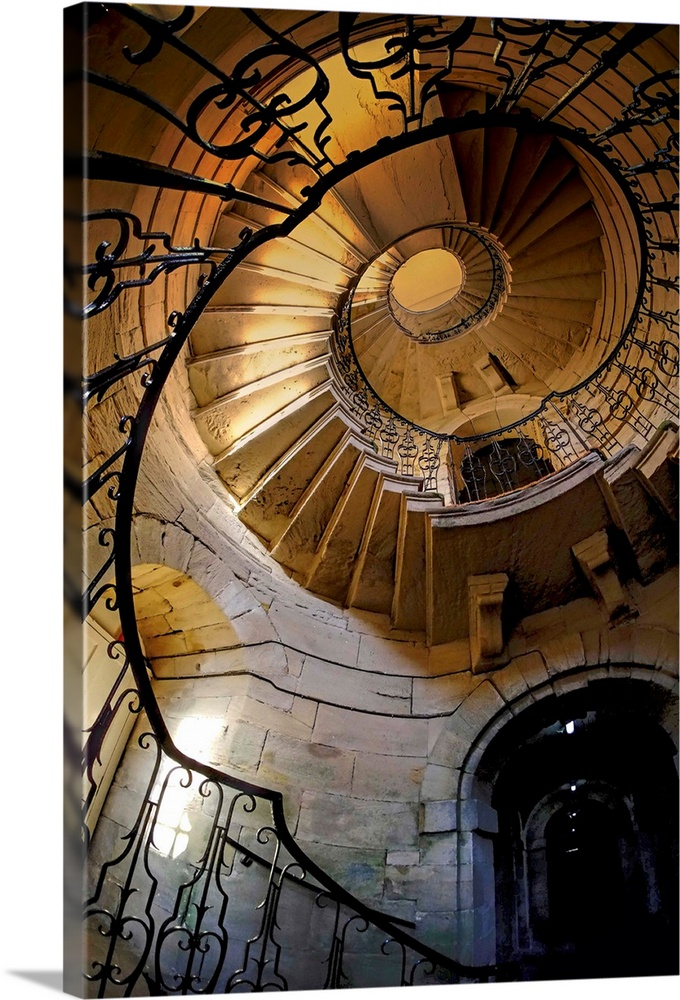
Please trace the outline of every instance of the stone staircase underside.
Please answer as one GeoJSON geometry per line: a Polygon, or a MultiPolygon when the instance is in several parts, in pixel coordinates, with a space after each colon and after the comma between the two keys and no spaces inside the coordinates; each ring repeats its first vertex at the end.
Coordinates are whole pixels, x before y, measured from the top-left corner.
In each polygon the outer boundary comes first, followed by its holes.
{"type": "MultiPolygon", "coordinates": [[[[513,620],[588,592],[588,583],[570,549],[604,530],[621,578],[643,577],[667,562],[667,537],[675,522],[671,497],[678,468],[665,457],[658,491],[641,472],[610,484],[604,462],[596,453],[567,470],[509,497],[448,510],[440,493],[425,492],[423,477],[399,474],[397,461],[379,456],[338,384],[332,344],[340,303],[353,284],[352,335],[357,359],[369,383],[398,413],[433,430],[453,430],[516,405],[517,413],[531,412],[548,390],[573,386],[602,361],[608,347],[605,327],[606,243],[590,190],[574,160],[558,141],[501,128],[466,132],[417,147],[353,174],[328,193],[316,212],[299,225],[289,239],[275,239],[254,251],[217,293],[192,334],[188,371],[196,424],[242,520],[300,584],[332,602],[389,616],[393,627],[421,634],[432,645],[469,635],[468,577],[504,572],[509,578],[503,614],[513,620]],[[391,280],[401,264],[419,250],[442,246],[459,256],[468,276],[454,308],[462,315],[479,307],[490,284],[489,260],[475,235],[453,229],[431,229],[444,221],[491,233],[511,262],[503,305],[489,321],[443,344],[417,343],[399,328],[389,299],[391,280]]],[[[250,175],[244,187],[256,196],[295,208],[310,177],[304,168],[270,164],[250,175]]],[[[214,233],[215,246],[232,246],[245,226],[256,229],[282,220],[274,208],[240,203],[225,210],[214,233]]],[[[441,113],[452,116],[487,108],[485,93],[453,88],[441,95],[441,113]]]]}

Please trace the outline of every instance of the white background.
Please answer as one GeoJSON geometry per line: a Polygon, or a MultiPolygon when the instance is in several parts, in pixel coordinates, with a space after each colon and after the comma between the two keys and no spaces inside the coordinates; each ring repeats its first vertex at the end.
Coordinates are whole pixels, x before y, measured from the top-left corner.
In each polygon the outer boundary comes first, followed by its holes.
{"type": "MultiPolygon", "coordinates": [[[[62,0],[15,0],[0,12],[2,35],[2,228],[3,280],[0,289],[0,357],[3,398],[8,399],[3,412],[1,541],[3,588],[1,602],[4,637],[0,666],[3,676],[0,841],[0,914],[0,997],[4,1000],[47,997],[61,991],[61,818],[62,646],[61,487],[62,445],[60,429],[62,407],[61,256],[61,74],[62,0]]],[[[262,6],[414,12],[422,10],[486,16],[547,17],[596,20],[677,22],[677,6],[670,0],[606,2],[602,0],[449,0],[445,3],[420,0],[285,3],[271,0],[262,6]]],[[[661,998],[676,996],[677,978],[467,987],[465,997],[527,1000],[611,992],[622,1000],[651,995],[661,998]]],[[[420,1000],[450,987],[420,989],[420,1000]]],[[[359,991],[374,1000],[389,991],[359,991]]]]}

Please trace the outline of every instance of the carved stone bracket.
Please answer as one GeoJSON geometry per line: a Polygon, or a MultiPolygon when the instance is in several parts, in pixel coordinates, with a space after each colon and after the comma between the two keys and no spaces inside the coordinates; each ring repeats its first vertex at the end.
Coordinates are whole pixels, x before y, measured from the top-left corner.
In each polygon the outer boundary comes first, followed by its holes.
{"type": "Polygon", "coordinates": [[[502,624],[503,596],[509,580],[508,575],[504,573],[468,576],[469,622],[470,634],[471,668],[473,673],[480,673],[499,668],[507,664],[510,658],[505,649],[502,624]]]}
{"type": "Polygon", "coordinates": [[[572,547],[572,552],[588,581],[598,602],[612,622],[630,614],[630,606],[619,580],[609,549],[606,530],[600,530],[572,547]]]}

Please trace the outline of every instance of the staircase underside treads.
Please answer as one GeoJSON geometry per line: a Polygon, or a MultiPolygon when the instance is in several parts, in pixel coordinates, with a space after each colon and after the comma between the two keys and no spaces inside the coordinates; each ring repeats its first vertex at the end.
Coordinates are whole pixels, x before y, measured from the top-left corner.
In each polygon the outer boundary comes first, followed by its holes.
{"type": "MultiPolygon", "coordinates": [[[[331,450],[332,445],[325,450],[327,433],[324,421],[334,402],[329,391],[313,398],[283,420],[264,427],[261,431],[250,436],[241,447],[236,446],[218,465],[219,473],[240,502],[247,498],[258,499],[251,495],[264,489],[265,481],[276,466],[287,467],[294,460],[300,465],[297,455],[297,449],[303,446],[308,436],[313,433],[313,448],[323,456],[331,450]]],[[[306,459],[296,471],[298,478],[302,471],[314,467],[308,453],[306,459]]],[[[332,444],[337,443],[341,421],[337,420],[332,444]]]]}
{"type": "Polygon", "coordinates": [[[275,350],[265,344],[255,353],[235,353],[213,358],[211,362],[192,366],[190,370],[190,384],[199,407],[204,407],[232,394],[237,390],[251,387],[255,391],[268,380],[272,383],[286,377],[281,374],[292,369],[298,369],[305,363],[327,356],[327,338],[310,342],[300,342],[287,347],[285,339],[276,345],[275,350]]]}
{"type": "Polygon", "coordinates": [[[397,542],[400,502],[400,493],[395,490],[383,489],[375,518],[371,525],[366,554],[353,603],[357,606],[366,610],[389,615],[392,604],[394,588],[394,566],[397,542]]]}
{"type": "Polygon", "coordinates": [[[275,384],[248,392],[246,388],[237,398],[221,402],[208,412],[195,415],[203,437],[211,452],[216,456],[244,435],[256,429],[272,417],[285,411],[286,417],[304,402],[307,394],[327,383],[329,378],[325,362],[292,378],[286,377],[285,372],[275,384]]]}
{"type": "Polygon", "coordinates": [[[255,492],[241,513],[241,519],[259,535],[269,542],[283,530],[287,523],[291,512],[340,441],[346,429],[342,421],[336,417],[311,436],[301,432],[298,440],[293,443],[284,455],[276,474],[266,481],[255,492]]]}
{"type": "Polygon", "coordinates": [[[304,576],[310,569],[314,555],[346,485],[351,472],[359,458],[360,452],[354,444],[348,444],[333,455],[332,460],[326,462],[307,488],[292,511],[284,533],[273,546],[273,551],[277,559],[290,569],[304,576]]]}
{"type": "Polygon", "coordinates": [[[332,523],[328,527],[305,583],[316,592],[340,603],[344,603],[350,586],[352,574],[376,488],[379,483],[379,473],[367,466],[359,468],[355,478],[348,481],[346,494],[342,498],[342,506],[337,511],[332,523]]]}
{"type": "MultiPolygon", "coordinates": [[[[392,626],[443,641],[462,636],[467,605],[460,580],[453,586],[448,576],[461,568],[441,564],[443,550],[457,560],[456,533],[432,528],[432,520],[442,503],[417,461],[423,457],[423,435],[410,465],[399,456],[405,427],[397,418],[393,449],[382,452],[381,423],[363,423],[376,395],[407,420],[438,433],[485,433],[535,411],[544,397],[579,383],[605,355],[612,327],[624,321],[626,296],[606,296],[615,266],[600,202],[580,157],[554,138],[506,125],[481,126],[494,97],[485,91],[447,85],[428,109],[432,121],[441,113],[452,121],[452,134],[385,155],[345,176],[292,233],[255,249],[218,292],[192,334],[188,373],[197,404],[194,416],[216,468],[237,503],[239,517],[268,546],[271,553],[303,586],[336,603],[391,616],[392,626]],[[432,250],[455,256],[457,276],[450,286],[437,284],[451,260],[417,283],[407,306],[397,297],[399,267],[432,250]],[[351,343],[360,371],[344,339],[335,337],[339,314],[349,291],[351,343]],[[445,601],[456,600],[456,613],[447,616],[445,601]]],[[[305,201],[304,189],[316,180],[309,168],[281,161],[258,166],[242,184],[252,194],[295,210],[305,201]]],[[[282,222],[285,214],[271,207],[237,201],[226,208],[216,229],[214,245],[234,246],[245,225],[257,229],[282,222]]],[[[356,108],[335,102],[331,141],[334,151],[365,148],[356,131],[356,108]]],[[[368,81],[356,82],[367,98],[366,136],[390,134],[384,125],[394,111],[372,98],[368,81]]],[[[498,570],[498,541],[493,530],[476,534],[475,543],[498,570]]],[[[539,601],[538,575],[524,589],[539,601]]],[[[475,534],[459,523],[461,544],[475,534]]],[[[471,563],[465,573],[483,572],[471,563]]]]}

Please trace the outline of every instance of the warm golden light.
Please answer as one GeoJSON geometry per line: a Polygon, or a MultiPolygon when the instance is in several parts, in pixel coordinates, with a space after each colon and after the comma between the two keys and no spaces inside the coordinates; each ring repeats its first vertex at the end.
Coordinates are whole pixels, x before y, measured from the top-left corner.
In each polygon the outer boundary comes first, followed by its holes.
{"type": "Polygon", "coordinates": [[[411,312],[424,312],[439,308],[457,295],[462,287],[464,279],[463,267],[456,255],[444,249],[436,248],[422,251],[409,258],[395,273],[391,285],[392,294],[399,305],[411,312]]]}

